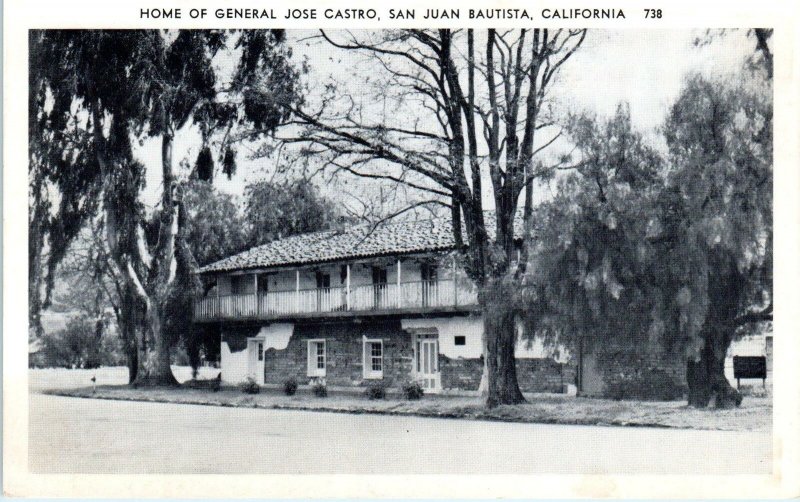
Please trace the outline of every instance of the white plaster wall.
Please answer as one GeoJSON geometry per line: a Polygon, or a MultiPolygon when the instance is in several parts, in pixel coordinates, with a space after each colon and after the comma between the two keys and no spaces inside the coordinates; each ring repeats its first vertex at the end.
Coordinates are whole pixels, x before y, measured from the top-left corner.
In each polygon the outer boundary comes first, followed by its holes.
{"type": "Polygon", "coordinates": [[[519,321],[517,324],[518,336],[515,348],[515,357],[519,359],[530,358],[552,358],[561,363],[567,363],[570,359],[571,355],[567,349],[562,346],[555,348],[545,346],[543,342],[540,338],[529,340],[524,338],[524,327],[519,321]]]}
{"type": "Polygon", "coordinates": [[[259,338],[263,338],[264,342],[264,350],[272,348],[278,350],[285,350],[293,333],[294,324],[290,323],[275,323],[261,328],[258,335],[259,338]]]}
{"type": "Polygon", "coordinates": [[[479,358],[482,354],[482,345],[483,323],[481,316],[469,317],[427,318],[419,319],[401,319],[401,326],[403,330],[435,328],[439,335],[439,349],[440,353],[450,358],[479,358]],[[457,347],[454,343],[454,337],[457,335],[465,336],[465,345],[457,347]]]}
{"type": "MultiPolygon", "coordinates": [[[[439,349],[442,354],[451,358],[479,358],[482,354],[482,338],[484,329],[482,316],[472,316],[470,317],[457,317],[437,318],[401,319],[401,325],[404,330],[419,329],[435,329],[439,336],[439,349]],[[466,337],[464,346],[455,346],[454,339],[455,335],[462,335],[466,337]]],[[[519,336],[515,350],[515,355],[517,359],[534,358],[554,358],[561,363],[569,360],[569,353],[563,347],[556,351],[546,347],[540,339],[529,341],[522,338],[522,326],[518,325],[519,336]],[[555,357],[557,351],[559,357],[555,357]]]]}
{"type": "Polygon", "coordinates": [[[226,341],[221,343],[221,360],[220,362],[222,382],[228,384],[238,384],[246,379],[248,372],[248,349],[233,353],[232,354],[226,341]]]}

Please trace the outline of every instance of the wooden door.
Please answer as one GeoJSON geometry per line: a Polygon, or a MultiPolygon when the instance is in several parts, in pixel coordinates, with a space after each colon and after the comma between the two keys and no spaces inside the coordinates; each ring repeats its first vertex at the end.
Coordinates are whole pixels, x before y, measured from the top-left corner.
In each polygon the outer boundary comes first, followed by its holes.
{"type": "Polygon", "coordinates": [[[440,375],[438,365],[438,337],[435,335],[420,335],[417,340],[416,347],[416,362],[416,378],[420,383],[425,391],[431,393],[437,393],[440,389],[440,375]]]}

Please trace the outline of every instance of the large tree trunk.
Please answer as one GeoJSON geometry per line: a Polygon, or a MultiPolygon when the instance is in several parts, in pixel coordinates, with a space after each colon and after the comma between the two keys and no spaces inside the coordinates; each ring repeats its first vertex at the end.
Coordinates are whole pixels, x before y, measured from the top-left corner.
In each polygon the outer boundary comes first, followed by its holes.
{"type": "Polygon", "coordinates": [[[140,356],[136,379],[132,385],[136,386],[177,386],[178,383],[173,374],[171,368],[170,346],[163,331],[162,314],[154,301],[147,313],[146,318],[147,323],[153,343],[147,352],[144,362],[140,356]]]}
{"type": "Polygon", "coordinates": [[[731,342],[730,332],[720,328],[707,328],[705,335],[705,343],[697,361],[689,360],[687,366],[688,404],[693,407],[726,409],[740,406],[742,399],[741,394],[730,385],[724,373],[724,367],[726,355],[731,342]]]}
{"type": "Polygon", "coordinates": [[[517,404],[525,402],[517,380],[515,353],[515,348],[517,331],[514,312],[508,301],[511,293],[510,288],[498,282],[486,286],[484,294],[484,332],[485,354],[485,368],[487,392],[486,403],[489,408],[505,404],[517,404]]]}
{"type": "Polygon", "coordinates": [[[688,403],[692,407],[730,408],[741,405],[742,395],[729,384],[724,374],[724,366],[727,352],[733,338],[735,328],[731,323],[736,316],[743,290],[742,281],[735,262],[727,255],[713,255],[709,262],[708,281],[707,289],[709,301],[708,313],[701,333],[704,343],[698,355],[688,360],[687,367],[688,403]]]}
{"type": "Polygon", "coordinates": [[[126,359],[129,375],[128,383],[133,383],[136,379],[138,368],[138,352],[137,327],[139,324],[135,315],[135,304],[136,298],[127,285],[122,288],[118,320],[119,329],[121,334],[125,349],[126,359]]]}

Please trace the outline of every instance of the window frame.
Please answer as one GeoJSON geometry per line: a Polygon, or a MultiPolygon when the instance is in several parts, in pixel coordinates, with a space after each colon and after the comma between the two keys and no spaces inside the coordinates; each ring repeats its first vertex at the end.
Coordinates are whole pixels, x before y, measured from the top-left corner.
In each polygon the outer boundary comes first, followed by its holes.
{"type": "Polygon", "coordinates": [[[385,356],[383,339],[375,338],[370,338],[362,337],[362,375],[364,379],[384,379],[384,354],[385,356]],[[380,356],[376,356],[372,355],[372,348],[373,344],[380,344],[380,356]],[[379,357],[381,370],[373,370],[372,367],[373,359],[379,357]],[[367,351],[369,347],[369,355],[367,351]]]}
{"type": "Polygon", "coordinates": [[[327,368],[327,345],[325,339],[309,339],[307,342],[307,377],[325,377],[327,368]],[[320,343],[323,347],[322,352],[323,368],[318,368],[319,359],[319,355],[317,352],[316,348],[320,343]],[[313,357],[312,356],[312,345],[314,346],[313,357]]]}

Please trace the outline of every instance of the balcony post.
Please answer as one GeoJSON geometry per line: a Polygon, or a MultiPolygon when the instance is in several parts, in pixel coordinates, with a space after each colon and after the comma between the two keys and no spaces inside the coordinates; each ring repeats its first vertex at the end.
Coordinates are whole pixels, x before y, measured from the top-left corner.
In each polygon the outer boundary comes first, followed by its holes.
{"type": "Polygon", "coordinates": [[[397,308],[402,308],[402,301],[401,278],[401,261],[398,257],[397,262],[397,294],[396,292],[397,298],[397,308]]]}
{"type": "Polygon", "coordinates": [[[346,310],[350,310],[350,263],[346,264],[346,310]]]}
{"type": "Polygon", "coordinates": [[[254,287],[255,309],[255,314],[256,318],[260,317],[260,303],[258,294],[258,273],[253,273],[254,281],[254,287]]]}
{"type": "Polygon", "coordinates": [[[300,268],[296,269],[296,281],[295,302],[295,309],[296,313],[299,313],[300,309],[299,304],[300,300],[299,296],[300,274],[299,269],[300,268]]]}
{"type": "Polygon", "coordinates": [[[214,306],[215,304],[214,312],[212,318],[218,319],[221,318],[221,308],[220,291],[219,276],[215,277],[216,282],[215,286],[215,297],[214,306]]]}

